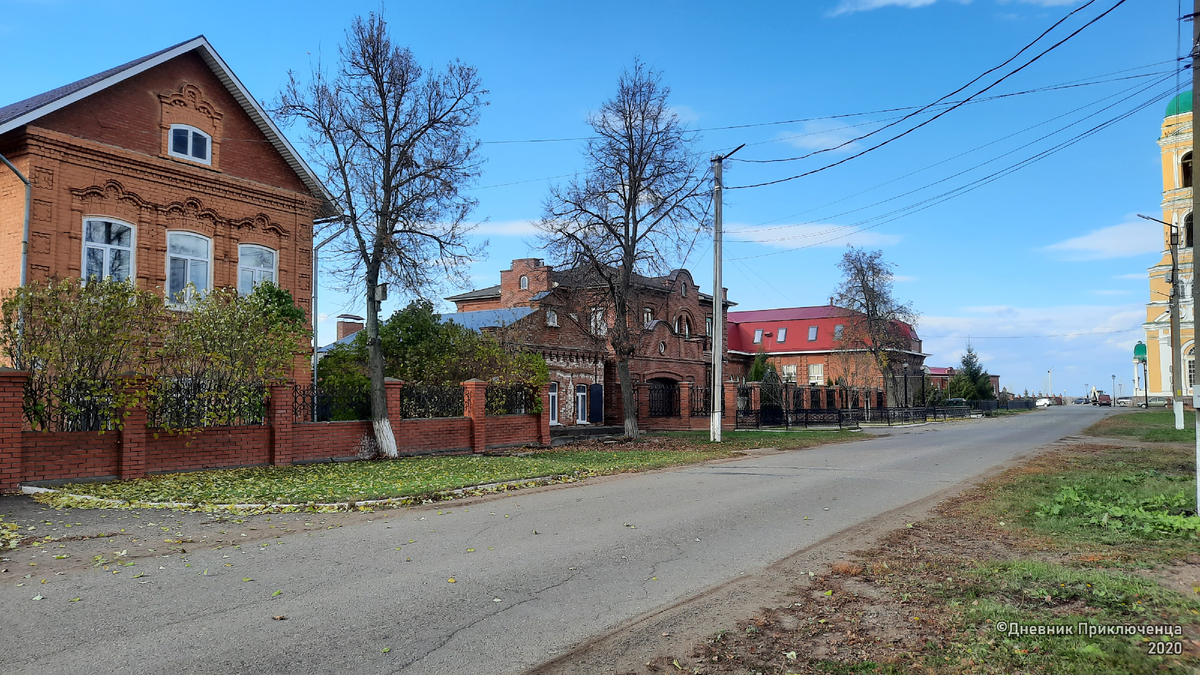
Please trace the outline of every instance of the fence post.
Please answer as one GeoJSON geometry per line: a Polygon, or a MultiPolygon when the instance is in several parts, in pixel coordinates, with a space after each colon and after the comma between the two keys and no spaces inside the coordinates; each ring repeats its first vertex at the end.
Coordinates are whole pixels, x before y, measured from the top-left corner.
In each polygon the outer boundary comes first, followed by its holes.
{"type": "Polygon", "coordinates": [[[403,417],[402,412],[402,393],[404,382],[398,379],[385,376],[384,381],[387,414],[394,433],[396,432],[397,426],[403,417]]]}
{"type": "Polygon", "coordinates": [[[481,453],[486,449],[486,394],[487,382],[476,378],[463,382],[464,398],[464,416],[471,419],[471,444],[472,452],[481,453]]]}
{"type": "Polygon", "coordinates": [[[736,428],[737,409],[737,386],[735,383],[725,382],[718,385],[721,389],[721,394],[723,401],[721,424],[723,430],[728,429],[732,430],[736,428]]]}
{"type": "Polygon", "coordinates": [[[637,413],[637,418],[639,429],[644,422],[650,420],[649,411],[650,407],[649,402],[649,387],[646,383],[633,383],[634,388],[637,413]]]}
{"type": "Polygon", "coordinates": [[[25,385],[29,377],[29,373],[0,367],[0,493],[16,490],[23,478],[22,455],[23,402],[25,385]]]}
{"type": "Polygon", "coordinates": [[[144,397],[146,380],[133,373],[126,373],[118,377],[118,383],[127,399],[133,401],[133,405],[128,405],[119,410],[120,428],[118,433],[119,443],[119,479],[130,480],[145,476],[146,470],[147,403],[144,397]]]}
{"type": "Polygon", "coordinates": [[[291,464],[293,455],[292,434],[294,418],[293,408],[294,384],[288,380],[282,380],[271,383],[269,387],[269,417],[271,444],[270,451],[270,463],[275,466],[286,466],[291,464]]]}
{"type": "Polygon", "coordinates": [[[539,418],[538,431],[538,444],[545,446],[551,445],[550,428],[550,413],[549,390],[549,383],[542,383],[539,394],[542,402],[539,418]]]}
{"type": "Polygon", "coordinates": [[[690,381],[681,381],[679,384],[679,403],[680,409],[679,411],[681,420],[685,429],[690,429],[691,405],[691,389],[693,385],[690,381]]]}

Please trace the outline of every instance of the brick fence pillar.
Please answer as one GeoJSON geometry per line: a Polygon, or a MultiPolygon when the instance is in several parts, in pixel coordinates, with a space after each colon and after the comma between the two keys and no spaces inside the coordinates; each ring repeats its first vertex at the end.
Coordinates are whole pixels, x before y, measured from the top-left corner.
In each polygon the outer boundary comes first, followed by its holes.
{"type": "Polygon", "coordinates": [[[721,384],[724,406],[721,421],[722,429],[736,429],[737,401],[737,395],[738,387],[736,383],[725,382],[721,384]]]}
{"type": "Polygon", "coordinates": [[[404,382],[395,378],[385,377],[384,381],[387,415],[394,434],[397,436],[397,442],[399,446],[399,437],[398,428],[403,417],[402,410],[402,393],[404,382]]]}
{"type": "Polygon", "coordinates": [[[127,374],[118,380],[128,403],[119,412],[121,423],[119,434],[119,479],[130,480],[145,476],[147,469],[146,453],[147,449],[147,424],[148,420],[145,396],[147,381],[135,375],[127,374]]]}
{"type": "Polygon", "coordinates": [[[549,384],[546,383],[540,386],[540,395],[542,403],[538,426],[538,444],[545,446],[549,446],[551,442],[550,431],[550,415],[549,384]]]}
{"type": "Polygon", "coordinates": [[[268,420],[271,430],[270,464],[277,466],[287,466],[292,463],[293,451],[292,439],[294,416],[292,407],[293,399],[293,382],[284,380],[270,384],[269,390],[270,394],[268,414],[268,420]]]}
{"type": "Polygon", "coordinates": [[[690,429],[691,423],[691,389],[694,385],[686,380],[679,383],[679,411],[682,424],[685,429],[690,429]]]}
{"type": "Polygon", "coordinates": [[[16,490],[23,477],[22,456],[23,400],[25,384],[29,377],[29,373],[0,367],[0,493],[16,490]]]}
{"type": "Polygon", "coordinates": [[[486,448],[486,394],[487,382],[479,379],[472,379],[462,383],[464,390],[464,415],[471,419],[471,448],[474,453],[482,453],[486,448]]]}
{"type": "MultiPolygon", "coordinates": [[[[648,384],[644,383],[633,383],[634,390],[638,424],[639,428],[650,420],[650,388],[648,384]]],[[[622,415],[622,424],[624,423],[622,415]]]]}

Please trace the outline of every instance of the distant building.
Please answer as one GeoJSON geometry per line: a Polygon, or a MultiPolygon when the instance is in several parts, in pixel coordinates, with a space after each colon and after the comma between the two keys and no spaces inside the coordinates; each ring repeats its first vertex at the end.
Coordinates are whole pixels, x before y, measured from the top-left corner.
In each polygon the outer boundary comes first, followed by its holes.
{"type": "MultiPolygon", "coordinates": [[[[944,392],[948,389],[949,383],[956,373],[955,367],[936,367],[926,366],[924,370],[930,381],[931,386],[944,392]]],[[[1002,391],[999,384],[1000,379],[999,375],[989,373],[990,381],[992,387],[992,391],[998,396],[1002,391]]]]}
{"type": "MultiPolygon", "coordinates": [[[[1162,220],[1179,226],[1179,260],[1183,294],[1180,305],[1180,339],[1183,395],[1190,395],[1196,379],[1192,290],[1194,243],[1192,204],[1193,194],[1193,160],[1192,156],[1193,130],[1193,98],[1190,90],[1175,97],[1168,105],[1158,143],[1160,147],[1163,185],[1162,220]]],[[[1145,340],[1147,347],[1147,383],[1142,383],[1140,371],[1135,389],[1139,394],[1148,383],[1149,396],[1171,396],[1171,345],[1169,299],[1171,284],[1166,280],[1171,267],[1170,244],[1170,228],[1164,224],[1161,231],[1163,254],[1157,263],[1149,268],[1150,298],[1146,305],[1145,340]]]]}
{"type": "MultiPolygon", "coordinates": [[[[738,374],[745,376],[758,352],[764,352],[784,381],[804,385],[840,384],[853,388],[878,389],[885,383],[865,346],[848,344],[844,334],[855,315],[850,311],[833,305],[732,312],[728,314],[729,355],[740,368],[738,374]]],[[[889,392],[886,400],[900,403],[904,396],[904,364],[908,365],[908,397],[913,400],[920,388],[922,367],[927,354],[921,353],[921,342],[914,327],[899,321],[895,327],[908,341],[907,349],[899,350],[892,354],[895,391],[889,392]]]]}

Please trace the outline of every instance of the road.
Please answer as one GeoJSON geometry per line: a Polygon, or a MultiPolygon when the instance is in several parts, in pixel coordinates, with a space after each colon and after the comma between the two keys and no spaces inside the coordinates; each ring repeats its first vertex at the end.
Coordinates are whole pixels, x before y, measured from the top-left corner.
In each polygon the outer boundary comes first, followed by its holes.
{"type": "Polygon", "coordinates": [[[0,633],[6,637],[0,664],[3,673],[445,673],[514,673],[543,663],[602,633],[767,566],[836,533],[955,486],[1087,426],[1112,411],[1070,406],[1012,417],[911,427],[849,443],[652,473],[608,478],[488,499],[360,515],[330,529],[303,515],[274,516],[273,524],[303,530],[263,541],[262,530],[238,532],[246,524],[218,523],[210,533],[241,544],[133,558],[134,566],[83,564],[51,574],[51,550],[29,563],[13,552],[0,579],[0,633]]]}

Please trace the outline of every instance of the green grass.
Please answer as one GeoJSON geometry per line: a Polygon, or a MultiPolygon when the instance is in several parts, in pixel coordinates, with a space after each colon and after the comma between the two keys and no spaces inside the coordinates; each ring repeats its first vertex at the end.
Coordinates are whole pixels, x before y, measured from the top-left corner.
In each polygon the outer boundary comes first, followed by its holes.
{"type": "Polygon", "coordinates": [[[731,456],[730,450],[700,451],[621,451],[545,452],[523,457],[473,455],[407,458],[367,462],[316,464],[287,467],[259,467],[158,475],[135,480],[65,485],[62,492],[129,501],[207,503],[292,503],[354,501],[425,495],[465,487],[553,475],[601,475],[687,464],[731,456]]]}
{"type": "Polygon", "coordinates": [[[1109,416],[1085,430],[1086,435],[1115,438],[1128,438],[1149,442],[1196,442],[1195,424],[1195,413],[1184,412],[1185,429],[1177,431],[1174,427],[1174,413],[1170,410],[1135,410],[1120,414],[1109,416]]]}

